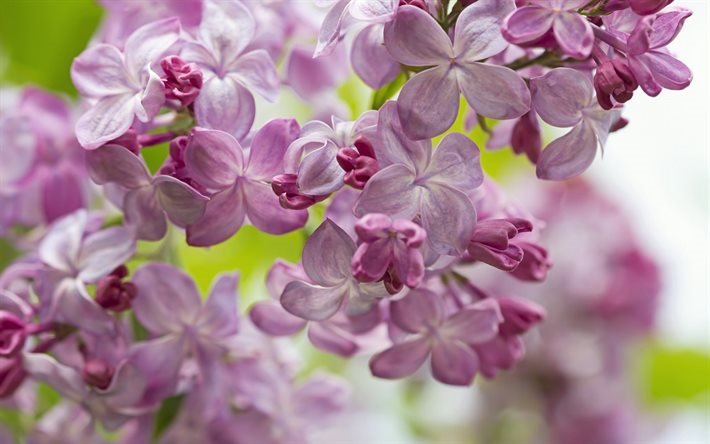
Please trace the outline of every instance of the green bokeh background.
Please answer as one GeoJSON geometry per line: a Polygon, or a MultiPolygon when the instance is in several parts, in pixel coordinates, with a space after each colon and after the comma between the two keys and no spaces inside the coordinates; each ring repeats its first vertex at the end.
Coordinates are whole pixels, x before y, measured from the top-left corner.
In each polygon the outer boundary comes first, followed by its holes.
{"type": "MultiPolygon", "coordinates": [[[[33,84],[70,97],[77,97],[68,73],[72,59],[84,49],[100,22],[102,11],[94,0],[0,0],[0,86],[33,84]]],[[[296,262],[308,231],[313,223],[314,217],[307,228],[284,236],[269,236],[249,227],[244,227],[229,241],[209,249],[192,248],[182,244],[178,249],[175,260],[194,276],[202,290],[206,291],[215,275],[223,271],[238,270],[242,276],[241,297],[243,307],[263,295],[263,278],[267,269],[276,258],[296,262]]],[[[686,408],[700,409],[706,412],[710,409],[710,355],[708,351],[667,345],[661,337],[640,345],[634,363],[634,380],[646,405],[658,410],[686,408]]],[[[509,150],[482,153],[482,163],[488,175],[501,180],[521,169],[531,169],[522,158],[511,155],[509,150]]],[[[372,103],[372,93],[357,79],[353,78],[340,88],[339,93],[356,116],[372,103]]],[[[0,408],[0,420],[19,435],[25,421],[16,411],[0,408]]],[[[327,358],[315,351],[308,351],[309,369],[323,365],[333,369],[343,365],[335,358],[327,358]]],[[[14,255],[9,246],[0,239],[0,271],[14,255]]],[[[40,401],[51,405],[57,401],[57,394],[44,386],[40,391],[40,401]]],[[[148,161],[155,168],[165,154],[165,147],[157,147],[148,156],[148,161]]],[[[477,128],[470,136],[482,146],[483,133],[477,128]]],[[[463,132],[463,119],[461,115],[456,124],[456,129],[463,132]]],[[[141,247],[149,250],[155,246],[148,245],[141,247]]],[[[173,236],[181,237],[180,233],[173,232],[173,236]]]]}

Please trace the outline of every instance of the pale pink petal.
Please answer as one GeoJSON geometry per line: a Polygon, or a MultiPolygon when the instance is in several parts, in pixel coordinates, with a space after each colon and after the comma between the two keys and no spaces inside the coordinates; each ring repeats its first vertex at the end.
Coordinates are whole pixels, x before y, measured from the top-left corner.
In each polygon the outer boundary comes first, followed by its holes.
{"type": "Polygon", "coordinates": [[[672,90],[680,90],[685,88],[690,85],[693,77],[692,71],[682,62],[669,54],[659,51],[653,51],[642,56],[641,57],[650,69],[656,82],[664,88],[672,90]]]}
{"type": "Polygon", "coordinates": [[[361,31],[354,40],[351,52],[351,65],[358,76],[369,86],[374,89],[379,89],[394,80],[400,72],[400,64],[394,60],[385,47],[383,37],[383,25],[371,25],[361,31]]]}
{"type": "Polygon", "coordinates": [[[42,207],[45,221],[49,223],[63,216],[86,206],[86,189],[85,179],[82,174],[75,170],[67,168],[58,167],[44,175],[42,182],[42,207]]]}
{"type": "Polygon", "coordinates": [[[558,43],[564,52],[572,57],[579,59],[585,59],[590,55],[595,40],[591,25],[585,17],[576,12],[560,13],[553,23],[553,32],[558,43]]]}
{"type": "Polygon", "coordinates": [[[432,347],[431,356],[431,368],[433,377],[438,381],[446,384],[462,386],[470,385],[473,381],[474,376],[479,367],[478,359],[473,350],[464,344],[459,342],[447,342],[439,341],[432,347]]]}
{"type": "Polygon", "coordinates": [[[426,12],[414,6],[403,6],[398,11],[395,20],[385,25],[384,40],[386,46],[392,57],[402,64],[413,66],[448,65],[454,57],[453,47],[450,39],[433,17],[426,12]]]}
{"type": "Polygon", "coordinates": [[[76,133],[79,143],[86,149],[96,149],[105,143],[117,138],[122,135],[130,128],[134,118],[134,112],[136,101],[140,99],[132,92],[103,97],[80,117],[76,125],[76,133]]]}
{"type": "Polygon", "coordinates": [[[22,364],[26,372],[39,381],[49,385],[64,396],[76,402],[82,402],[87,395],[86,387],[79,372],[67,366],[60,363],[48,354],[42,353],[25,353],[22,357],[22,364]]]}
{"type": "Polygon", "coordinates": [[[138,87],[128,75],[125,69],[123,55],[116,47],[106,44],[99,44],[89,48],[75,59],[71,68],[71,77],[75,86],[82,96],[93,98],[99,98],[127,93],[135,93],[138,87]]]}
{"type": "Polygon", "coordinates": [[[301,318],[313,321],[322,321],[331,317],[338,311],[349,291],[349,286],[347,283],[331,287],[324,287],[312,285],[301,281],[294,281],[287,285],[281,297],[281,305],[290,313],[301,318]]]}
{"type": "Polygon", "coordinates": [[[92,333],[100,335],[111,335],[115,334],[115,321],[92,299],[83,283],[79,280],[63,279],[55,289],[55,296],[56,312],[51,320],[70,324],[92,333]]]}
{"type": "Polygon", "coordinates": [[[3,142],[0,146],[0,151],[3,161],[0,165],[0,187],[4,188],[9,185],[23,178],[30,170],[34,164],[37,153],[37,137],[34,133],[29,118],[22,116],[3,116],[0,120],[0,138],[3,142]]]}
{"type": "Polygon", "coordinates": [[[130,73],[138,78],[138,74],[143,70],[160,61],[160,56],[164,54],[169,47],[178,40],[180,32],[180,20],[176,17],[166,19],[153,22],[138,28],[127,40],[124,49],[127,67],[130,73]]]}
{"type": "Polygon", "coordinates": [[[185,161],[190,177],[206,187],[214,189],[221,189],[231,186],[242,173],[244,168],[243,149],[237,140],[231,135],[223,131],[195,128],[190,137],[185,153],[185,161]]]}
{"type": "Polygon", "coordinates": [[[288,283],[294,280],[308,281],[309,279],[300,264],[292,264],[279,259],[277,259],[268,271],[266,278],[266,286],[271,297],[278,299],[288,283]]]}
{"type": "Polygon", "coordinates": [[[214,77],[205,82],[195,102],[195,114],[198,125],[208,128],[226,131],[238,139],[242,139],[250,131],[255,115],[255,103],[251,92],[230,77],[222,78],[214,77]]]}
{"type": "Polygon", "coordinates": [[[474,206],[468,196],[462,192],[448,186],[431,183],[427,185],[427,190],[422,195],[420,206],[421,220],[423,226],[427,232],[427,238],[434,251],[440,254],[449,255],[458,255],[464,252],[469,242],[476,220],[476,214],[474,206]]]}
{"type": "Polygon", "coordinates": [[[537,164],[537,176],[542,179],[553,180],[564,180],[578,175],[585,171],[592,163],[596,155],[598,142],[592,127],[583,121],[566,134],[550,143],[543,151],[537,164]]]}
{"type": "Polygon", "coordinates": [[[144,162],[141,158],[124,147],[119,145],[106,145],[98,149],[87,152],[86,159],[89,174],[94,182],[100,185],[111,183],[116,183],[128,189],[135,189],[150,184],[150,173],[144,162]]]}
{"type": "Polygon", "coordinates": [[[530,93],[527,86],[521,77],[514,71],[506,67],[480,63],[467,63],[459,67],[456,71],[456,77],[458,81],[458,85],[470,106],[475,109],[478,114],[495,119],[510,119],[519,117],[530,110],[530,93]]]}
{"type": "Polygon", "coordinates": [[[274,193],[269,184],[246,179],[242,179],[239,185],[244,193],[246,210],[250,223],[260,230],[272,234],[283,234],[297,229],[305,225],[309,213],[305,210],[295,210],[285,209],[280,205],[278,196],[274,193]]]}
{"type": "Polygon", "coordinates": [[[390,314],[392,322],[402,330],[408,333],[422,333],[426,332],[428,328],[436,327],[441,323],[443,316],[443,301],[441,297],[435,293],[427,289],[417,289],[412,291],[401,299],[394,301],[390,304],[390,314]]]}
{"type": "Polygon", "coordinates": [[[187,241],[190,246],[209,246],[218,244],[225,241],[235,234],[243,224],[246,213],[246,207],[244,203],[244,197],[240,187],[236,185],[214,194],[207,204],[204,215],[195,223],[187,227],[187,241]]]}
{"type": "Polygon", "coordinates": [[[531,42],[543,36],[552,26],[554,19],[554,15],[550,13],[549,9],[538,6],[525,6],[515,10],[506,20],[501,32],[509,42],[517,44],[531,42]]]}
{"type": "Polygon", "coordinates": [[[340,167],[336,157],[339,147],[330,140],[325,140],[323,146],[311,152],[303,158],[298,170],[298,183],[299,191],[305,194],[312,195],[326,195],[334,192],[343,187],[344,170],[340,167]]]}
{"type": "Polygon", "coordinates": [[[372,374],[378,377],[388,379],[400,379],[415,373],[421,366],[429,355],[430,347],[426,338],[420,338],[414,340],[408,341],[395,345],[388,349],[372,357],[369,364],[372,374]]]}
{"type": "Polygon", "coordinates": [[[240,56],[235,62],[230,65],[231,76],[239,81],[271,102],[276,101],[279,93],[280,81],[273,61],[266,51],[259,49],[240,56]]]}
{"type": "Polygon", "coordinates": [[[135,103],[135,109],[134,111],[136,118],[142,122],[149,122],[156,116],[165,102],[165,95],[163,82],[156,72],[148,68],[148,78],[147,83],[140,97],[135,103]]]}
{"type": "Polygon", "coordinates": [[[319,32],[317,45],[314,53],[314,57],[329,54],[340,39],[341,35],[341,29],[345,15],[346,15],[350,0],[340,0],[331,7],[323,21],[319,32]]]}
{"type": "Polygon", "coordinates": [[[425,173],[427,181],[451,186],[461,191],[468,192],[480,186],[483,181],[483,174],[480,164],[480,153],[476,144],[467,137],[459,133],[451,133],[444,138],[434,152],[431,162],[425,173]]]}
{"type": "Polygon", "coordinates": [[[511,0],[479,0],[465,8],[458,18],[456,23],[454,41],[454,52],[457,59],[470,62],[486,59],[500,52],[508,46],[508,44],[501,33],[501,27],[505,19],[515,8],[515,2],[511,0]]]}
{"type": "Polygon", "coordinates": [[[88,215],[86,211],[82,210],[66,216],[55,222],[39,244],[38,251],[39,258],[46,264],[55,269],[62,271],[69,272],[73,271],[80,253],[82,239],[87,222],[88,215]]]}
{"type": "Polygon", "coordinates": [[[136,343],[131,346],[129,354],[129,361],[139,369],[142,375],[146,375],[146,388],[143,398],[143,404],[149,405],[162,402],[165,398],[174,395],[182,362],[185,357],[186,351],[185,342],[182,335],[168,335],[157,339],[136,343]]]}
{"type": "Polygon", "coordinates": [[[256,26],[251,12],[240,1],[224,1],[208,0],[204,2],[202,20],[198,32],[198,36],[201,41],[216,57],[219,62],[224,65],[231,62],[244,50],[254,37],[256,30],[256,26]]]}
{"type": "Polygon", "coordinates": [[[450,340],[457,340],[469,344],[480,344],[491,340],[498,334],[499,328],[499,324],[503,322],[503,318],[498,303],[493,299],[487,299],[466,307],[449,318],[445,321],[440,330],[440,334],[450,340]]]}
{"type": "Polygon", "coordinates": [[[136,286],[138,291],[136,297],[132,302],[132,307],[137,318],[148,331],[156,335],[163,335],[171,333],[181,333],[185,324],[191,325],[193,320],[198,316],[201,306],[200,296],[192,279],[183,271],[167,264],[157,263],[152,263],[142,266],[135,271],[131,280],[136,286]]]}
{"type": "Polygon", "coordinates": [[[253,324],[262,331],[273,336],[289,336],[294,334],[303,329],[306,325],[306,321],[289,313],[283,308],[279,302],[270,300],[268,301],[262,301],[258,302],[252,306],[249,312],[249,317],[253,324]]]}
{"type": "Polygon", "coordinates": [[[155,177],[153,183],[156,189],[156,197],[161,207],[165,212],[169,220],[179,226],[184,227],[196,222],[204,213],[209,198],[201,194],[189,185],[171,176],[160,175],[155,177]]]}
{"type": "Polygon", "coordinates": [[[543,76],[531,79],[530,89],[532,94],[534,108],[544,121],[554,126],[561,127],[570,127],[575,125],[582,119],[582,111],[593,101],[593,87],[591,82],[585,74],[569,68],[555,68],[543,76]]]}
{"type": "Polygon", "coordinates": [[[131,232],[123,227],[111,227],[91,234],[84,239],[78,259],[77,266],[81,269],[78,278],[84,282],[93,283],[130,259],[135,252],[136,244],[131,232]]]}
{"type": "Polygon", "coordinates": [[[343,379],[333,376],[321,373],[317,373],[312,376],[299,387],[296,390],[292,397],[294,406],[297,413],[297,417],[305,421],[331,421],[349,405],[350,396],[351,392],[350,387],[343,379]]]}
{"type": "Polygon", "coordinates": [[[141,187],[126,194],[123,200],[123,208],[126,224],[134,229],[138,238],[143,240],[154,241],[162,239],[165,235],[167,231],[167,224],[164,212],[155,196],[156,189],[151,186],[141,187]]]}
{"type": "Polygon", "coordinates": [[[310,323],[307,332],[308,338],[312,345],[318,349],[332,354],[346,358],[354,356],[360,349],[360,347],[355,340],[354,336],[339,329],[333,326],[331,322],[318,322],[310,323]]]}
{"type": "Polygon", "coordinates": [[[269,181],[276,175],[284,172],[283,160],[288,147],[299,135],[300,127],[295,119],[273,119],[265,124],[262,128],[257,131],[253,138],[250,146],[248,163],[245,174],[252,179],[269,181]]]}
{"type": "Polygon", "coordinates": [[[368,213],[383,213],[393,218],[410,219],[415,217],[419,209],[419,200],[422,192],[422,188],[414,185],[415,175],[410,169],[400,164],[394,164],[380,171],[368,181],[354,208],[355,215],[361,217],[368,213]]]}
{"type": "Polygon", "coordinates": [[[350,267],[351,259],[355,250],[355,245],[353,241],[342,229],[329,219],[326,219],[309,238],[304,247],[302,257],[302,262],[305,272],[314,283],[325,286],[336,286],[351,277],[350,267]]]}
{"type": "Polygon", "coordinates": [[[377,129],[377,142],[374,144],[379,167],[381,169],[394,164],[401,164],[407,166],[413,171],[420,173],[426,168],[430,160],[432,148],[430,140],[412,140],[405,134],[400,117],[398,102],[388,101],[383,105],[378,114],[377,129]]]}
{"type": "Polygon", "coordinates": [[[352,0],[349,7],[349,13],[357,20],[369,22],[384,22],[392,18],[398,6],[399,0],[352,0]]]}

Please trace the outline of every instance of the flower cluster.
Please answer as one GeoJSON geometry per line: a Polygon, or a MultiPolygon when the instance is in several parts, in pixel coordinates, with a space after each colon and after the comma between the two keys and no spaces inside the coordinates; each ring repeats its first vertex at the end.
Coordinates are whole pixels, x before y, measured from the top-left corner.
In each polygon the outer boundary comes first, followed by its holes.
{"type": "MultiPolygon", "coordinates": [[[[468,135],[449,130],[465,111],[490,134],[489,147],[510,146],[536,164],[538,178],[560,180],[578,175],[588,168],[609,134],[627,124],[620,111],[639,86],[648,95],[689,85],[691,71],[666,50],[691,12],[667,7],[669,0],[458,0],[325,0],[324,19],[305,2],[217,0],[106,2],[108,15],[93,43],[74,60],[70,74],[82,101],[75,107],[32,87],[17,94],[10,109],[1,109],[0,135],[11,147],[0,167],[1,230],[23,254],[0,275],[0,395],[8,397],[37,382],[48,384],[66,399],[55,408],[58,422],[76,415],[120,432],[124,442],[299,442],[346,405],[348,388],[334,376],[316,375],[304,381],[278,338],[305,330],[311,345],[338,356],[370,355],[369,368],[374,376],[396,380],[416,373],[428,360],[433,378],[445,384],[469,386],[478,374],[491,378],[520,362],[526,353],[522,336],[546,318],[544,307],[470,274],[481,269],[522,282],[542,282],[553,264],[541,239],[542,220],[505,197],[497,185],[483,175],[478,147],[468,135]],[[307,238],[299,263],[275,262],[265,282],[271,296],[238,313],[235,274],[219,275],[204,302],[191,276],[176,266],[174,228],[184,230],[188,245],[207,248],[227,241],[246,224],[274,236],[302,229],[307,238]],[[334,92],[347,76],[347,53],[354,73],[376,91],[372,109],[347,117],[334,92]],[[289,88],[312,107],[313,120],[301,124],[289,115],[262,121],[261,112],[289,88]],[[570,130],[542,148],[541,123],[570,130]],[[167,430],[161,429],[162,411],[182,405],[167,430]],[[166,152],[160,166],[149,163],[147,151],[166,152]],[[161,242],[151,255],[141,251],[148,242],[161,242]]],[[[87,426],[83,441],[99,440],[87,426]]]]}

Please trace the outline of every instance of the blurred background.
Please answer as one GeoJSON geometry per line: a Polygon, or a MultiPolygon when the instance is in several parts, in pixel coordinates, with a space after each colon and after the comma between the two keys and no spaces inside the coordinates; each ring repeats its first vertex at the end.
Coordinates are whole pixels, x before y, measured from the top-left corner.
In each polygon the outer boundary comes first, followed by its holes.
{"type": "MultiPolygon", "coordinates": [[[[639,93],[626,107],[625,116],[631,120],[629,126],[610,137],[603,156],[594,163],[583,184],[601,201],[612,202],[614,217],[587,207],[600,221],[572,233],[551,233],[564,249],[578,244],[582,263],[585,250],[598,241],[611,242],[607,230],[615,231],[618,210],[623,216],[621,224],[640,250],[658,264],[660,286],[655,330],[639,335],[624,355],[625,375],[616,386],[599,381],[604,397],[613,402],[622,391],[641,430],[630,438],[629,443],[710,444],[710,269],[709,204],[710,98],[708,65],[710,56],[710,8],[706,0],[677,0],[674,5],[688,7],[695,12],[670,48],[694,71],[695,81],[685,91],[666,91],[654,99],[639,93]]],[[[425,383],[426,379],[395,383],[371,378],[364,359],[348,363],[316,351],[302,337],[304,358],[310,369],[323,367],[344,373],[355,385],[356,406],[338,428],[348,434],[323,434],[323,443],[347,442],[400,443],[418,442],[519,444],[547,442],[540,434],[540,405],[529,392],[530,387],[519,387],[514,375],[506,375],[501,381],[490,383],[481,380],[471,389],[450,388],[425,383]]],[[[70,61],[84,49],[101,20],[102,10],[93,0],[0,0],[0,87],[35,85],[71,97],[77,97],[69,77],[70,61]]],[[[203,288],[222,270],[239,269],[243,277],[241,292],[244,307],[264,295],[263,275],[276,257],[297,261],[304,239],[300,232],[278,237],[268,236],[246,226],[232,240],[209,250],[181,247],[181,259],[203,288]]],[[[533,168],[507,151],[483,154],[483,166],[512,196],[524,196],[521,178],[534,175],[533,168]]],[[[339,91],[340,98],[354,114],[366,107],[372,93],[355,78],[339,91]]],[[[308,107],[286,94],[284,100],[291,108],[261,108],[262,119],[297,114],[301,123],[308,117],[308,107]]],[[[587,421],[584,433],[601,433],[594,442],[605,442],[599,428],[616,427],[629,411],[615,411],[613,425],[587,421]]],[[[544,352],[533,343],[522,371],[531,380],[541,373],[535,351],[544,352]]],[[[13,256],[8,246],[0,244],[0,267],[13,256]]],[[[14,413],[0,408],[0,421],[12,425],[14,413]]],[[[580,263],[562,265],[551,245],[558,268],[586,267],[580,263]]],[[[577,211],[572,204],[561,203],[553,211],[577,211]]],[[[153,151],[159,164],[164,153],[153,151]]],[[[579,192],[581,185],[572,185],[572,192],[579,192]]]]}

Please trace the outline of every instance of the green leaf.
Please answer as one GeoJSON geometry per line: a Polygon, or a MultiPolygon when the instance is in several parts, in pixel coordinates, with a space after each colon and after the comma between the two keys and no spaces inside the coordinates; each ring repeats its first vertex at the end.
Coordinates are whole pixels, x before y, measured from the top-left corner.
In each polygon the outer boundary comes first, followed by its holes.
{"type": "Polygon", "coordinates": [[[691,405],[710,408],[710,351],[670,346],[661,343],[651,342],[640,348],[635,361],[635,369],[640,391],[644,400],[650,405],[678,405],[687,406],[691,405]]]}
{"type": "Polygon", "coordinates": [[[61,395],[49,385],[43,383],[39,383],[37,388],[36,411],[35,418],[41,418],[44,414],[61,401],[61,395]]]}
{"type": "Polygon", "coordinates": [[[393,97],[402,87],[406,83],[407,79],[406,75],[401,71],[398,76],[391,82],[378,90],[374,92],[371,107],[371,109],[378,110],[382,107],[386,101],[393,97]]]}
{"type": "Polygon", "coordinates": [[[185,395],[179,395],[168,398],[162,403],[160,408],[156,414],[155,419],[153,433],[153,442],[157,442],[160,437],[167,429],[169,427],[180,411],[185,395]]]}

